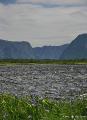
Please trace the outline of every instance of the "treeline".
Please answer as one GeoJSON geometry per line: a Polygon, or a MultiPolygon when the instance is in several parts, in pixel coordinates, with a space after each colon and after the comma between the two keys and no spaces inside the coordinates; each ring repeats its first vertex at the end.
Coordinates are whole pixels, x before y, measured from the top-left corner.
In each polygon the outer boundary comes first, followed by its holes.
{"type": "Polygon", "coordinates": [[[29,59],[1,59],[0,62],[0,64],[6,64],[4,63],[9,64],[13,63],[17,64],[15,63],[22,64],[22,63],[25,64],[31,63],[42,64],[87,64],[87,59],[77,60],[79,59],[75,60],[56,60],[50,59],[52,60],[46,59],[41,60],[29,59]]]}

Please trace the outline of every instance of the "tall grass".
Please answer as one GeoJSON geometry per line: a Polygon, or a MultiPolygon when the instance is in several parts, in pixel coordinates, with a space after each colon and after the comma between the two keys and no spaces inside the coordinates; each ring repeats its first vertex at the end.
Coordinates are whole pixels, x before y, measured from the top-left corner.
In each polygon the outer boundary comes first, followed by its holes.
{"type": "Polygon", "coordinates": [[[34,100],[32,97],[18,98],[15,96],[14,96],[7,94],[1,94],[0,97],[0,120],[87,120],[87,99],[85,98],[82,99],[78,99],[74,101],[61,101],[63,100],[59,101],[53,101],[46,99],[40,99],[36,97],[35,98],[34,100]]]}

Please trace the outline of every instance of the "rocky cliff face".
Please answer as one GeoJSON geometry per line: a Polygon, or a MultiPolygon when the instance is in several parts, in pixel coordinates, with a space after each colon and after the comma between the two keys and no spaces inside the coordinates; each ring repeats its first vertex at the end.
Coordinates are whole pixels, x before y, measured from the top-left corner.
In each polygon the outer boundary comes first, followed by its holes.
{"type": "Polygon", "coordinates": [[[71,42],[71,43],[64,51],[61,56],[60,59],[87,59],[87,34],[82,34],[78,36],[77,37],[74,41],[71,42]]]}
{"type": "Polygon", "coordinates": [[[73,59],[71,60],[76,59],[87,59],[87,34],[82,34],[78,36],[77,37],[77,38],[70,43],[72,44],[68,44],[60,46],[47,46],[32,48],[33,47],[29,44],[31,43],[26,42],[22,41],[24,42],[11,42],[13,41],[0,40],[0,59],[57,59],[68,60],[73,59]]]}
{"type": "Polygon", "coordinates": [[[26,42],[22,41],[24,42],[13,42],[4,40],[0,40],[0,59],[59,59],[59,58],[62,53],[66,48],[68,45],[68,44],[60,46],[47,46],[41,47],[31,48],[33,47],[29,44],[31,43],[26,42]]]}
{"type": "Polygon", "coordinates": [[[37,47],[33,49],[35,56],[36,59],[59,59],[64,50],[68,47],[68,44],[64,44],[66,45],[56,46],[47,46],[41,47],[37,47]]]}
{"type": "Polygon", "coordinates": [[[0,59],[25,59],[34,58],[33,51],[31,45],[27,42],[14,42],[2,40],[0,40],[0,59]]]}

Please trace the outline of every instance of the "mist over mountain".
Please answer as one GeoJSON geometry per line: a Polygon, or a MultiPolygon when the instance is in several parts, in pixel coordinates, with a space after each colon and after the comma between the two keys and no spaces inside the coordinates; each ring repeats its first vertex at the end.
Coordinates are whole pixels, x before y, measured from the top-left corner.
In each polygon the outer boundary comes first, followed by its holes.
{"type": "Polygon", "coordinates": [[[67,59],[65,60],[72,59],[87,59],[87,34],[80,34],[82,35],[78,35],[75,40],[73,40],[69,46],[65,49],[60,58],[61,59],[67,59]]]}

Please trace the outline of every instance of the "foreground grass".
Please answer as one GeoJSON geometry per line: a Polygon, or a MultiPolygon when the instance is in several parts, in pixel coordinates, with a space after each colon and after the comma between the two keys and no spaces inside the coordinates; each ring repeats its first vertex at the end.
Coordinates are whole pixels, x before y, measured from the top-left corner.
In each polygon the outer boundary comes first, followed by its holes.
{"type": "Polygon", "coordinates": [[[14,96],[12,96],[8,94],[1,94],[0,97],[0,120],[87,120],[87,99],[85,98],[81,100],[79,99],[72,102],[63,101],[55,102],[51,101],[47,99],[42,100],[36,97],[34,98],[30,97],[22,98],[18,98],[14,96]]]}

